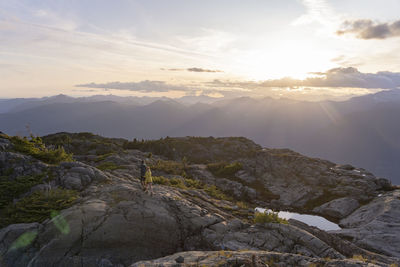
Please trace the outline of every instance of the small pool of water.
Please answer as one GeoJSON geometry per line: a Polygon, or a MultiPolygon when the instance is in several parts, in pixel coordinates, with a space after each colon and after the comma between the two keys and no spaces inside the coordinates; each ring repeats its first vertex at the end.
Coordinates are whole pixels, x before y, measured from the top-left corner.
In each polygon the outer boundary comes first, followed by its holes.
{"type": "MultiPolygon", "coordinates": [[[[320,216],[296,213],[284,211],[280,211],[279,213],[278,211],[278,216],[285,219],[294,219],[300,221],[309,225],[312,226],[318,227],[318,228],[326,231],[335,230],[340,230],[341,228],[336,224],[320,216]]],[[[259,212],[263,212],[267,210],[266,209],[258,207],[258,208],[254,209],[259,212]]]]}

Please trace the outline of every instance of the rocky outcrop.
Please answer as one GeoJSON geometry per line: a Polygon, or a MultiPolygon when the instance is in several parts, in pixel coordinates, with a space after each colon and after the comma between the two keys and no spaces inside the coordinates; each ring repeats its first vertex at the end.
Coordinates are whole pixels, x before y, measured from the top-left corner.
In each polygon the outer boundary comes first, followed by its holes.
{"type": "Polygon", "coordinates": [[[43,184],[40,184],[33,188],[32,192],[42,188],[51,188],[60,187],[68,189],[72,189],[81,191],[93,181],[103,181],[108,179],[107,175],[101,171],[89,165],[79,162],[64,162],[58,165],[49,165],[42,162],[29,156],[7,151],[0,151],[0,176],[8,177],[6,178],[11,181],[22,176],[42,176],[42,180],[43,184]]]}
{"type": "Polygon", "coordinates": [[[72,189],[81,191],[86,187],[93,181],[95,180],[99,182],[105,181],[109,179],[107,175],[101,171],[93,167],[80,162],[63,162],[57,167],[53,169],[53,173],[55,174],[55,178],[54,182],[56,186],[59,185],[67,189],[72,189]]]}
{"type": "MultiPolygon", "coordinates": [[[[54,266],[76,266],[77,262],[84,262],[86,266],[98,266],[100,261],[126,265],[139,260],[159,257],[171,254],[177,251],[200,249],[249,249],[299,253],[316,257],[330,257],[338,259],[344,258],[342,255],[311,234],[296,227],[288,225],[270,224],[254,226],[241,221],[212,205],[213,200],[204,194],[203,199],[210,199],[205,203],[197,199],[202,196],[192,197],[172,188],[156,185],[154,197],[149,196],[142,191],[137,181],[124,180],[114,177],[110,185],[93,184],[81,193],[85,196],[79,203],[64,211],[57,217],[35,226],[38,230],[37,235],[33,242],[22,249],[13,251],[11,255],[5,247],[1,252],[9,266],[54,266]],[[65,221],[64,230],[60,230],[58,224],[61,219],[65,221]],[[30,257],[23,256],[26,251],[30,252],[30,257]]],[[[9,236],[8,244],[12,244],[18,236],[14,231],[15,225],[3,229],[9,236]]],[[[17,227],[18,233],[22,232],[17,227]]]]}
{"type": "MultiPolygon", "coordinates": [[[[11,180],[17,177],[22,176],[28,176],[41,174],[47,170],[48,165],[29,156],[18,153],[11,152],[5,151],[0,151],[0,176],[7,176],[11,180]]],[[[0,140],[6,140],[1,138],[0,138],[0,140]]]]}
{"type": "MultiPolygon", "coordinates": [[[[11,143],[8,139],[2,138],[0,138],[0,151],[4,151],[12,148],[12,144],[11,143]]],[[[0,137],[2,133],[0,131],[0,137]]]]}
{"type": "Polygon", "coordinates": [[[382,192],[392,188],[388,180],[376,177],[362,169],[344,167],[324,160],[308,158],[289,150],[273,150],[265,149],[256,153],[255,158],[248,159],[244,158],[238,160],[243,164],[243,170],[236,173],[235,177],[228,177],[224,178],[216,177],[207,169],[206,165],[196,164],[189,167],[190,174],[206,183],[214,184],[225,191],[229,191],[238,198],[246,197],[250,201],[256,203],[262,203],[266,206],[279,210],[286,209],[317,214],[336,220],[343,219],[356,209],[363,203],[368,202],[382,192]]]}
{"type": "Polygon", "coordinates": [[[294,226],[283,224],[271,223],[260,225],[253,225],[240,228],[239,222],[223,222],[205,230],[203,234],[206,240],[211,241],[215,247],[219,249],[236,250],[264,250],[300,254],[312,257],[327,257],[339,259],[343,259],[344,256],[310,233],[294,226]]]}
{"type": "Polygon", "coordinates": [[[147,267],[188,266],[216,266],[227,267],[232,266],[255,267],[277,266],[288,267],[306,266],[353,267],[359,267],[366,266],[370,267],[381,266],[389,266],[389,265],[377,263],[375,264],[351,259],[341,260],[334,260],[327,258],[323,259],[319,258],[313,258],[296,254],[278,253],[263,251],[211,251],[207,252],[203,251],[192,251],[188,252],[182,252],[155,260],[147,261],[140,261],[130,266],[133,267],[147,267]]]}
{"type": "Polygon", "coordinates": [[[379,196],[369,203],[361,207],[351,214],[351,215],[340,221],[340,224],[344,229],[334,232],[339,236],[350,240],[359,246],[383,254],[396,257],[400,257],[400,220],[400,189],[383,194],[379,196]]]}
{"type": "MultiPolygon", "coordinates": [[[[276,206],[284,206],[292,208],[296,208],[311,212],[316,208],[332,200],[346,197],[350,197],[359,202],[366,202],[377,196],[380,190],[385,190],[389,187],[386,183],[364,170],[355,168],[351,170],[324,160],[308,158],[294,152],[286,150],[285,151],[266,149],[257,155],[256,159],[253,165],[256,173],[256,177],[260,177],[263,186],[274,194],[280,196],[280,198],[271,202],[276,206]]],[[[321,215],[329,216],[329,214],[324,214],[325,211],[332,213],[326,206],[316,210],[321,212],[321,215]]],[[[336,216],[343,219],[347,214],[336,213],[336,216]]],[[[356,202],[352,201],[352,209],[354,209],[356,202]]],[[[389,184],[388,180],[384,180],[389,184]]]]}
{"type": "Polygon", "coordinates": [[[359,202],[353,198],[348,197],[342,198],[341,198],[333,200],[318,207],[312,211],[318,214],[324,214],[332,218],[338,219],[343,218],[344,218],[350,214],[360,206],[359,202]]]}
{"type": "MultiPolygon", "coordinates": [[[[8,151],[0,151],[0,174],[10,180],[23,175],[45,174],[47,183],[35,185],[28,194],[36,190],[45,190],[45,185],[78,191],[79,198],[72,207],[63,210],[57,215],[42,222],[10,225],[0,230],[0,266],[130,266],[143,266],[198,264],[229,266],[263,266],[274,263],[278,266],[307,266],[311,264],[329,266],[376,266],[370,263],[348,259],[356,255],[360,255],[377,266],[386,266],[392,263],[398,263],[398,259],[372,253],[366,249],[398,257],[395,252],[400,246],[396,240],[399,190],[385,193],[365,206],[360,206],[389,188],[384,179],[378,179],[363,170],[315,159],[310,159],[288,150],[270,150],[264,149],[235,159],[243,164],[243,169],[231,177],[215,177],[204,164],[189,165],[186,170],[192,178],[217,187],[232,194],[237,201],[246,198],[256,203],[310,211],[339,219],[345,229],[332,234],[294,221],[284,224],[271,223],[253,224],[253,210],[249,207],[239,208],[235,200],[220,199],[203,188],[181,188],[164,185],[154,185],[154,195],[150,196],[143,191],[139,182],[139,163],[149,155],[137,150],[115,151],[111,154],[97,155],[96,149],[88,155],[79,154],[79,161],[49,165],[27,156],[8,151]],[[95,167],[106,162],[118,167],[100,170],[95,167]],[[383,241],[391,237],[391,250],[383,241]],[[147,262],[139,261],[165,257],[161,259],[147,262]],[[341,238],[353,239],[354,243],[341,238]],[[362,191],[364,196],[355,194],[362,191]],[[199,250],[215,252],[195,252],[199,250]]],[[[166,158],[154,155],[146,160],[150,164],[166,158]]],[[[240,146],[240,139],[235,139],[234,147],[245,149],[249,143],[240,146]]],[[[174,176],[157,169],[156,174],[169,178],[174,176]]],[[[89,135],[84,141],[85,147],[92,148],[89,135]]],[[[230,150],[217,149],[216,157],[230,150]]],[[[106,147],[119,146],[117,140],[106,147]]]]}

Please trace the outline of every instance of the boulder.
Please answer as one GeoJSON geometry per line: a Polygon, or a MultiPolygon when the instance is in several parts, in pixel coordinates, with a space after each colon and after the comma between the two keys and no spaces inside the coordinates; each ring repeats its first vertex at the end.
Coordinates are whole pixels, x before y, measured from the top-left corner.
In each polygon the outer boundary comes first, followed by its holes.
{"type": "Polygon", "coordinates": [[[346,198],[341,198],[333,200],[318,207],[313,210],[313,212],[333,218],[338,219],[344,218],[350,214],[360,206],[359,202],[358,201],[354,199],[349,197],[344,197],[346,198]]]}
{"type": "Polygon", "coordinates": [[[396,257],[400,257],[400,220],[400,189],[386,193],[376,198],[369,203],[361,207],[345,218],[340,221],[340,226],[345,229],[332,232],[339,236],[350,240],[359,246],[383,254],[396,257]]]}
{"type": "Polygon", "coordinates": [[[3,151],[8,150],[12,148],[12,144],[9,140],[4,138],[0,138],[0,151],[3,151]]]}

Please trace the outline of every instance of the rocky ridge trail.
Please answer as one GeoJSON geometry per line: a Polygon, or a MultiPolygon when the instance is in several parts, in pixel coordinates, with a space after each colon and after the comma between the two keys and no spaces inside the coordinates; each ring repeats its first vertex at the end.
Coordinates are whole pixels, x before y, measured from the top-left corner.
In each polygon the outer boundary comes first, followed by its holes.
{"type": "Polygon", "coordinates": [[[312,266],[339,267],[371,267],[382,266],[384,265],[369,263],[352,259],[340,260],[325,258],[312,258],[298,254],[280,253],[264,251],[191,251],[189,252],[182,252],[155,260],[147,261],[140,261],[130,266],[133,267],[167,267],[172,266],[176,267],[191,266],[215,266],[228,267],[232,266],[255,267],[266,267],[270,266],[283,267],[312,266]]]}
{"type": "MultiPolygon", "coordinates": [[[[326,210],[339,210],[347,203],[340,198],[355,199],[361,208],[353,206],[350,217],[364,207],[363,201],[370,201],[368,205],[372,205],[380,193],[397,195],[398,190],[386,192],[388,185],[386,180],[375,178],[370,173],[366,180],[367,172],[346,166],[339,166],[325,161],[306,158],[297,154],[279,155],[278,159],[265,149],[255,153],[256,171],[252,171],[255,162],[247,158],[238,159],[244,167],[232,177],[217,177],[203,164],[188,164],[185,169],[192,178],[231,192],[234,198],[220,199],[203,188],[180,187],[160,184],[154,185],[154,196],[143,193],[138,179],[140,161],[144,159],[150,164],[167,161],[165,156],[152,155],[138,150],[125,150],[116,145],[118,151],[97,155],[96,150],[79,152],[75,157],[83,162],[64,162],[57,165],[46,164],[29,156],[10,151],[12,144],[7,144],[0,149],[0,176],[5,174],[11,180],[23,175],[45,174],[51,177],[51,188],[71,189],[79,192],[79,197],[72,206],[61,211],[58,216],[41,222],[12,224],[0,229],[0,263],[6,266],[128,266],[138,261],[159,258],[182,251],[187,252],[151,262],[142,262],[147,266],[164,262],[165,266],[177,264],[174,257],[183,256],[185,263],[200,262],[212,265],[216,262],[213,256],[217,252],[194,252],[199,250],[210,251],[228,250],[217,257],[219,263],[225,259],[228,265],[235,262],[247,264],[255,257],[265,264],[273,258],[277,266],[306,266],[313,263],[324,266],[376,266],[387,266],[400,262],[395,253],[398,248],[394,247],[391,252],[385,253],[373,246],[359,246],[360,242],[353,243],[340,237],[349,235],[342,231],[333,234],[290,220],[288,224],[267,223],[263,224],[253,224],[252,219],[254,212],[250,207],[238,207],[234,197],[240,199],[244,191],[250,202],[274,205],[283,204],[294,209],[299,206],[286,193],[278,194],[284,187],[278,178],[285,175],[293,178],[298,186],[324,193],[324,186],[310,180],[313,173],[341,181],[335,189],[350,187],[337,198],[319,205],[326,210]],[[28,232],[36,234],[29,244],[19,248],[12,248],[21,235],[28,232]],[[254,181],[261,181],[264,188],[281,197],[269,199],[254,188],[254,181]],[[356,190],[366,190],[367,197],[349,194],[351,186],[356,190]],[[349,259],[354,255],[360,255],[361,259],[371,263],[349,259]],[[63,222],[63,230],[58,226],[63,222]]],[[[170,179],[186,181],[181,175],[172,175],[162,168],[155,169],[153,174],[170,179]]],[[[36,185],[20,199],[36,191],[47,190],[48,183],[36,185]]],[[[101,143],[85,140],[87,147],[98,147],[106,151],[101,143]]],[[[337,215],[342,219],[341,224],[346,225],[346,215],[337,215]]],[[[210,150],[210,154],[214,156],[221,152],[210,150]]],[[[374,227],[381,230],[382,225],[377,222],[374,227]]],[[[0,138],[0,144],[8,142],[0,138]]],[[[381,240],[380,235],[375,235],[376,239],[381,240]]],[[[399,206],[394,202],[392,209],[399,206]]]]}

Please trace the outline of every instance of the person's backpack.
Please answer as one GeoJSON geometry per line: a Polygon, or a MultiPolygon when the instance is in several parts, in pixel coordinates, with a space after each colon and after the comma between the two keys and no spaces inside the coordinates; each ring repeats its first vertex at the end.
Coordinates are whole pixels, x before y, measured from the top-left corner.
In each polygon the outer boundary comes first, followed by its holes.
{"type": "Polygon", "coordinates": [[[141,178],[142,177],[144,177],[146,173],[146,165],[144,164],[143,163],[140,167],[141,178]]]}

